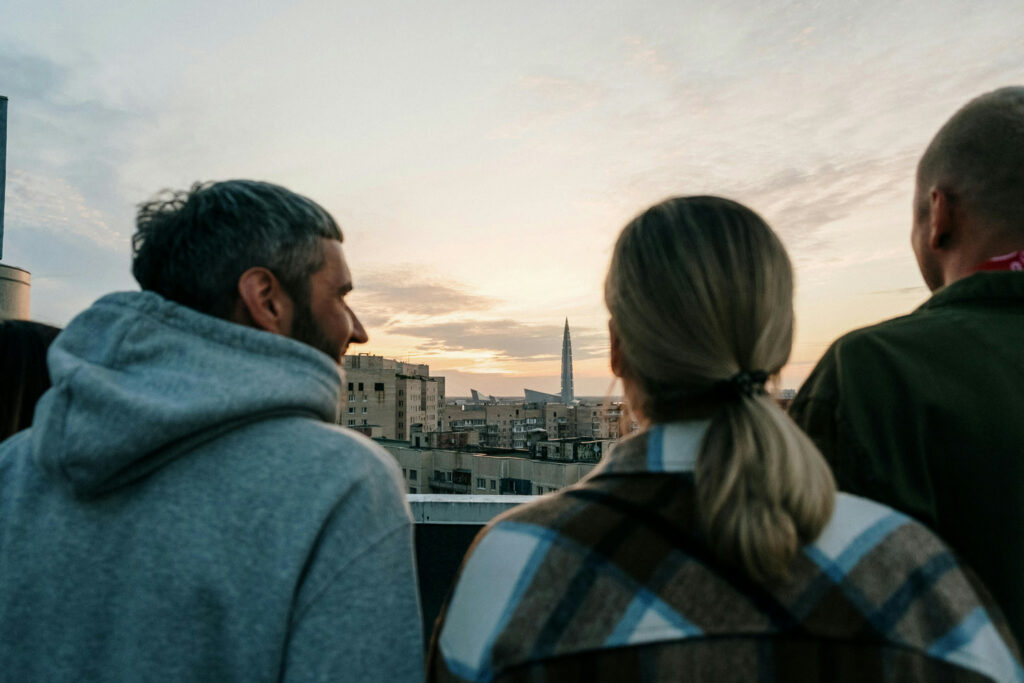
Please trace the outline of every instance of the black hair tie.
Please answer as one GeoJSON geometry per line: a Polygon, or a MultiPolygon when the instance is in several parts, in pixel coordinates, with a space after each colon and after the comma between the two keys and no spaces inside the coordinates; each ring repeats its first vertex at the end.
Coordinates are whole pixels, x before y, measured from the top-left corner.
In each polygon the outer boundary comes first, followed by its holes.
{"type": "Polygon", "coordinates": [[[752,397],[766,393],[765,388],[769,375],[763,371],[740,371],[728,379],[718,382],[713,389],[722,396],[743,397],[752,397]]]}
{"type": "Polygon", "coordinates": [[[765,385],[769,377],[769,373],[762,371],[740,371],[728,379],[719,381],[704,391],[695,393],[691,390],[675,388],[659,387],[655,390],[654,395],[657,403],[675,405],[699,405],[708,400],[715,401],[730,402],[743,397],[752,397],[766,394],[765,385]]]}

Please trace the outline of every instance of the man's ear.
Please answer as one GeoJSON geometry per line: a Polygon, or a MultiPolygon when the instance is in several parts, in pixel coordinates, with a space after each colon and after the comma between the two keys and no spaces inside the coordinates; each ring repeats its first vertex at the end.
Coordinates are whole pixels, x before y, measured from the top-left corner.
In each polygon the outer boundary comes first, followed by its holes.
{"type": "Polygon", "coordinates": [[[253,267],[244,272],[240,277],[238,283],[239,302],[236,306],[234,321],[273,333],[287,336],[291,335],[294,313],[294,304],[273,273],[264,267],[253,267]]]}
{"type": "Polygon", "coordinates": [[[611,370],[615,376],[621,378],[624,374],[624,360],[621,347],[621,343],[613,321],[609,320],[610,353],[611,365],[611,370]]]}
{"type": "Polygon", "coordinates": [[[947,248],[952,240],[956,229],[956,223],[952,198],[947,191],[932,187],[930,194],[930,210],[928,242],[929,249],[940,250],[947,248]]]}

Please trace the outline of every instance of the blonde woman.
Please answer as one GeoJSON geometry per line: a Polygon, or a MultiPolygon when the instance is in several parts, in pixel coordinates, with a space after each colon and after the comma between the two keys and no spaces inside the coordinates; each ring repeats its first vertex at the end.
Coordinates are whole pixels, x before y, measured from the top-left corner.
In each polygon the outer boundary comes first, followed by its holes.
{"type": "Polygon", "coordinates": [[[712,196],[669,199],[636,217],[619,236],[604,287],[610,315],[611,363],[644,430],[621,441],[583,483],[500,516],[475,541],[435,633],[428,674],[437,681],[703,680],[708,681],[1024,681],[1016,645],[986,593],[936,536],[907,517],[874,502],[836,492],[832,475],[815,446],[766,395],[765,382],[782,369],[790,354],[793,325],[791,265],[779,239],[758,215],[734,202],[712,196]]]}

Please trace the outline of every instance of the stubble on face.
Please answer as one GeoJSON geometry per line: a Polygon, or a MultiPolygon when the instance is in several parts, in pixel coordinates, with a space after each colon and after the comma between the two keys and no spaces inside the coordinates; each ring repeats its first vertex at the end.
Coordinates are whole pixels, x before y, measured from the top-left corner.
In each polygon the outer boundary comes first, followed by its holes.
{"type": "Polygon", "coordinates": [[[331,357],[334,362],[340,363],[340,358],[336,357],[338,350],[335,343],[325,332],[314,317],[307,297],[306,301],[296,301],[295,305],[291,336],[295,340],[301,342],[318,350],[331,357]]]}

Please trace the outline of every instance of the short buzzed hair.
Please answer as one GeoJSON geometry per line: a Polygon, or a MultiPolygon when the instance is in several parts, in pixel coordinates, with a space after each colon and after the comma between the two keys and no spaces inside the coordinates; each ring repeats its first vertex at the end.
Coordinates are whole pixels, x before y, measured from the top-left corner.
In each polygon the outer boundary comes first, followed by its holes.
{"type": "Polygon", "coordinates": [[[959,109],[935,135],[918,164],[917,183],[923,192],[934,186],[947,191],[971,213],[983,217],[997,230],[1024,233],[1024,86],[1009,86],[978,96],[959,109]]]}
{"type": "Polygon", "coordinates": [[[136,232],[132,239],[134,276],[144,290],[154,291],[166,298],[204,313],[226,319],[230,317],[238,298],[238,280],[247,269],[259,266],[271,271],[298,306],[308,305],[309,277],[323,265],[322,237],[342,242],[341,230],[328,212],[311,200],[278,185],[250,180],[231,180],[212,183],[197,183],[188,191],[165,191],[139,207],[136,232]]]}

